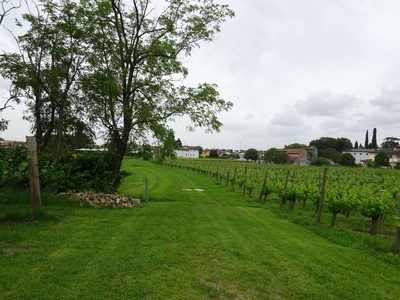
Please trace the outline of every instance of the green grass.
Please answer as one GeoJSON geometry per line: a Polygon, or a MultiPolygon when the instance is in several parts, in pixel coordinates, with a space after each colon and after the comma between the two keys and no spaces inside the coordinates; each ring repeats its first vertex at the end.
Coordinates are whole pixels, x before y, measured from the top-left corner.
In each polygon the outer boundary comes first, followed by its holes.
{"type": "Polygon", "coordinates": [[[240,194],[227,191],[225,185],[215,183],[213,179],[187,171],[164,167],[138,160],[125,160],[123,169],[132,173],[125,181],[120,191],[128,195],[141,198],[143,207],[136,209],[89,208],[69,199],[45,194],[42,199],[43,209],[40,214],[31,214],[28,193],[0,191],[0,299],[397,299],[400,294],[399,260],[382,249],[372,249],[383,240],[380,236],[371,238],[363,232],[353,232],[340,227],[333,229],[329,227],[329,214],[323,216],[324,225],[316,226],[310,209],[296,208],[292,211],[280,208],[273,199],[265,204],[260,204],[240,194]],[[149,202],[144,202],[146,176],[149,182],[149,202]],[[181,190],[198,188],[205,192],[181,190]]]}

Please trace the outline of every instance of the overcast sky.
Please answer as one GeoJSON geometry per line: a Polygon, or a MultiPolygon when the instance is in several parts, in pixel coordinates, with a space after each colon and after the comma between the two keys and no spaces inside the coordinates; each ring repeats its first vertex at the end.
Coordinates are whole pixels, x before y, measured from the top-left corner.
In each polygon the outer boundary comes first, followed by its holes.
{"type": "MultiPolygon", "coordinates": [[[[215,41],[203,44],[186,60],[189,70],[188,85],[206,82],[218,84],[221,98],[234,102],[233,110],[219,115],[223,125],[221,132],[216,134],[206,134],[204,129],[199,128],[194,133],[186,130],[187,120],[183,118],[172,125],[178,138],[185,144],[207,148],[259,149],[264,150],[297,142],[307,144],[312,140],[322,137],[345,137],[363,144],[367,129],[371,140],[373,128],[377,128],[378,145],[386,136],[400,137],[400,0],[231,0],[229,5],[237,15],[223,25],[223,30],[215,41]]],[[[21,121],[22,109],[16,107],[15,111],[7,110],[1,116],[10,120],[9,129],[0,135],[6,139],[24,140],[29,131],[29,125],[21,121]]],[[[218,0],[219,4],[229,2],[218,0]]]]}

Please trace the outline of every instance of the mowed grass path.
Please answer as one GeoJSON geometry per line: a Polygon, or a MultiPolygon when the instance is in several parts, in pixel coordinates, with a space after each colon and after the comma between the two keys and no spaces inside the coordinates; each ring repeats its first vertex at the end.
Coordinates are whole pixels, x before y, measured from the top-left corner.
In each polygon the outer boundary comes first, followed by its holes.
{"type": "Polygon", "coordinates": [[[133,174],[126,179],[120,191],[131,196],[142,196],[142,209],[98,209],[80,206],[74,203],[54,204],[44,205],[44,210],[61,218],[56,222],[10,223],[0,223],[0,299],[399,299],[400,291],[399,266],[386,259],[377,257],[366,252],[335,245],[302,227],[276,217],[262,206],[244,200],[239,193],[229,192],[210,178],[183,170],[168,168],[137,160],[126,160],[123,168],[133,174]],[[145,177],[149,178],[150,202],[143,203],[145,177]],[[204,189],[203,193],[193,189],[204,189]]]}

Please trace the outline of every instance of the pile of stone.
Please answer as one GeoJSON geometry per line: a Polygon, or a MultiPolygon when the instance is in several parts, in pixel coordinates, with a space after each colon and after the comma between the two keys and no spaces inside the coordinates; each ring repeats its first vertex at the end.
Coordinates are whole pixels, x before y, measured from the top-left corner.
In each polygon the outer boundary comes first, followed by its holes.
{"type": "Polygon", "coordinates": [[[83,203],[86,203],[94,207],[102,207],[123,208],[134,208],[140,206],[140,199],[136,199],[122,195],[117,193],[111,194],[98,193],[90,192],[66,192],[59,195],[66,195],[70,197],[78,200],[83,203]]]}

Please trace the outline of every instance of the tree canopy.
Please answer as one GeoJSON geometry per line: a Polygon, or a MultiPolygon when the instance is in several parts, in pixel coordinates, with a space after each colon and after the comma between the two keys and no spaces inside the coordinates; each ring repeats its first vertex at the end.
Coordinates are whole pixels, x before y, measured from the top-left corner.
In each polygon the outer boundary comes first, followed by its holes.
{"type": "Polygon", "coordinates": [[[319,157],[322,157],[330,160],[334,162],[335,163],[337,163],[341,154],[340,152],[333,148],[327,148],[320,151],[319,152],[319,157]]]}
{"type": "Polygon", "coordinates": [[[312,140],[309,145],[314,146],[319,150],[317,151],[321,151],[328,148],[332,148],[337,150],[337,151],[341,152],[347,149],[351,149],[353,146],[352,142],[348,139],[343,137],[339,138],[326,137],[322,137],[316,140],[312,140]]]}
{"type": "Polygon", "coordinates": [[[386,137],[381,145],[382,148],[389,148],[399,146],[399,143],[400,139],[395,137],[386,137]]]}
{"type": "MultiPolygon", "coordinates": [[[[187,115],[191,122],[187,128],[203,127],[209,132],[218,132],[222,124],[218,118],[218,113],[230,110],[233,104],[220,98],[216,84],[203,83],[196,86],[183,86],[180,81],[189,73],[184,64],[187,57],[203,42],[211,42],[221,29],[221,24],[235,15],[227,5],[218,4],[211,0],[179,0],[159,1],[155,4],[149,0],[135,0],[128,4],[120,0],[40,0],[38,14],[25,14],[24,18],[29,27],[26,33],[16,38],[20,51],[16,53],[5,53],[0,56],[0,74],[11,81],[10,97],[15,101],[24,101],[28,107],[28,117],[41,149],[45,149],[51,136],[56,136],[54,159],[58,156],[63,136],[76,118],[90,124],[89,128],[98,130],[108,142],[108,147],[118,158],[112,177],[117,187],[122,159],[130,139],[137,139],[150,133],[164,145],[175,145],[170,141],[172,129],[167,124],[179,116],[187,115]]],[[[163,153],[171,153],[167,148],[163,153]]]]}
{"type": "Polygon", "coordinates": [[[354,156],[350,153],[342,153],[340,156],[338,161],[339,165],[346,166],[355,166],[355,160],[354,156]]]}
{"type": "Polygon", "coordinates": [[[293,144],[285,145],[285,147],[283,148],[288,149],[300,149],[304,148],[307,149],[308,147],[307,145],[299,143],[291,143],[293,144]]]}
{"type": "Polygon", "coordinates": [[[389,158],[387,154],[385,152],[381,151],[377,153],[374,159],[374,162],[377,167],[382,167],[380,166],[388,167],[390,166],[389,162],[389,158]]]}
{"type": "Polygon", "coordinates": [[[254,148],[250,148],[245,151],[244,157],[246,160],[250,160],[254,161],[258,160],[259,156],[258,150],[254,148]]]}
{"type": "Polygon", "coordinates": [[[287,155],[284,151],[280,151],[275,148],[271,148],[264,152],[264,158],[266,163],[277,164],[287,164],[287,155]]]}

